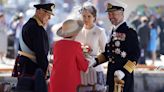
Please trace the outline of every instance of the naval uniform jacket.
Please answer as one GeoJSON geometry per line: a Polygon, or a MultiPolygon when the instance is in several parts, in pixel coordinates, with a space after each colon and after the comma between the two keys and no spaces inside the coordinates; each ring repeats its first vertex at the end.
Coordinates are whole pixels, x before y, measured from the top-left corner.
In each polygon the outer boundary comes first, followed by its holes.
{"type": "MultiPolygon", "coordinates": [[[[36,16],[33,16],[35,17],[29,19],[25,25],[23,26],[22,31],[22,38],[24,42],[28,47],[31,50],[35,53],[36,61],[36,63],[35,63],[29,58],[25,56],[21,55],[18,54],[13,71],[12,76],[18,77],[19,76],[33,76],[35,71],[37,68],[41,68],[46,75],[46,73],[48,65],[48,61],[47,57],[49,49],[48,38],[47,32],[45,30],[43,26],[36,16]]],[[[19,45],[19,51],[22,51],[20,47],[19,45]]]]}
{"type": "Polygon", "coordinates": [[[113,92],[114,88],[114,73],[116,70],[120,70],[124,72],[125,73],[125,77],[123,79],[125,82],[123,92],[133,92],[133,71],[136,64],[140,55],[140,51],[138,39],[136,31],[135,31],[127,26],[126,22],[125,22],[119,26],[116,30],[112,32],[110,42],[106,44],[105,51],[104,53],[100,54],[97,58],[99,62],[100,63],[108,61],[109,63],[108,62],[107,79],[107,85],[109,85],[109,92],[113,92]]]}

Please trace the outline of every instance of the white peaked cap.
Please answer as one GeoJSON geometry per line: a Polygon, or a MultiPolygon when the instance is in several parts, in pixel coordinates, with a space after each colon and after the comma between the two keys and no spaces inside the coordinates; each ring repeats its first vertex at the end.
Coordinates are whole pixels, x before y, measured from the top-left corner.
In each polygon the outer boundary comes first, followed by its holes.
{"type": "Polygon", "coordinates": [[[109,3],[114,6],[118,6],[123,8],[126,9],[127,8],[127,4],[124,3],[123,0],[108,0],[107,3],[109,3]]]}

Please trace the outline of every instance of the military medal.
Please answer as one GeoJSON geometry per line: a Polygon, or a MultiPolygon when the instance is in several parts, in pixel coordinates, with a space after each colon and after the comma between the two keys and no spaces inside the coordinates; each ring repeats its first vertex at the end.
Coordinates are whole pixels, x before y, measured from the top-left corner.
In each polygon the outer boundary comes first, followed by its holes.
{"type": "Polygon", "coordinates": [[[112,62],[112,60],[113,59],[109,58],[109,62],[112,62]]]}
{"type": "Polygon", "coordinates": [[[118,38],[115,36],[113,39],[113,41],[117,40],[118,38]]]}
{"type": "Polygon", "coordinates": [[[126,35],[124,33],[120,33],[120,39],[121,41],[125,41],[126,35]]]}
{"type": "Polygon", "coordinates": [[[116,41],[115,44],[116,47],[120,47],[120,41],[116,41]]]}
{"type": "Polygon", "coordinates": [[[109,45],[111,44],[107,44],[107,47],[111,46],[109,45]]]}
{"type": "Polygon", "coordinates": [[[124,50],[122,53],[121,51],[121,57],[125,58],[127,54],[126,53],[124,50]]]}
{"type": "Polygon", "coordinates": [[[121,52],[119,48],[116,48],[115,51],[116,54],[120,54],[120,52],[121,52]]]}
{"type": "Polygon", "coordinates": [[[115,37],[116,37],[116,32],[113,32],[112,36],[115,37]]]}

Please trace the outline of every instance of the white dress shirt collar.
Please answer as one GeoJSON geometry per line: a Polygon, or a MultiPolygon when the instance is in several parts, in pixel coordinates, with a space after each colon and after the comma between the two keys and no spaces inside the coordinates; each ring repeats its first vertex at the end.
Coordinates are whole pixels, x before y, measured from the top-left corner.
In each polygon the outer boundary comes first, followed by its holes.
{"type": "Polygon", "coordinates": [[[120,22],[117,26],[113,25],[113,30],[115,31],[119,26],[125,22],[126,21],[121,21],[123,22],[120,22]]]}

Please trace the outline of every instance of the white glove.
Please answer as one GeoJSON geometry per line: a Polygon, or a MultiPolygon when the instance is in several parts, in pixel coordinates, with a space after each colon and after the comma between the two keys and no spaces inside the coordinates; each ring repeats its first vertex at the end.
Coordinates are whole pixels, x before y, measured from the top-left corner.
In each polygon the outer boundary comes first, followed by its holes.
{"type": "Polygon", "coordinates": [[[124,72],[120,71],[122,70],[118,70],[116,71],[115,71],[114,75],[118,77],[119,80],[122,80],[124,77],[125,76],[124,72]]]}
{"type": "Polygon", "coordinates": [[[93,66],[96,62],[95,58],[89,55],[85,58],[89,61],[89,67],[93,66]]]}

